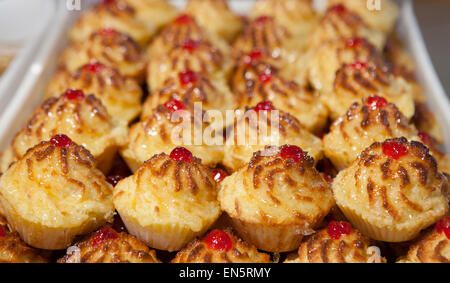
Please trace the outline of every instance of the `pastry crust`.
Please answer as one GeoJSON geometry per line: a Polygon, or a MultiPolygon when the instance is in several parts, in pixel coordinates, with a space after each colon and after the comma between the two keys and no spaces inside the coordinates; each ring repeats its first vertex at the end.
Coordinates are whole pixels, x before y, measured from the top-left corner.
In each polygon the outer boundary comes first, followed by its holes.
{"type": "MultiPolygon", "coordinates": [[[[162,105],[159,105],[144,119],[130,128],[128,138],[128,145],[122,149],[121,154],[132,171],[136,171],[139,166],[154,155],[163,152],[169,153],[176,147],[182,144],[197,156],[207,165],[214,165],[222,161],[223,157],[223,149],[220,142],[218,145],[207,145],[204,140],[200,145],[195,145],[194,134],[199,132],[203,133],[206,127],[211,126],[205,122],[203,123],[198,120],[188,111],[182,113],[177,117],[177,113],[174,113],[162,105]],[[191,129],[184,129],[190,125],[191,129]],[[185,138],[189,139],[185,142],[185,138]]],[[[222,135],[221,131],[217,131],[214,135],[222,135]]],[[[219,137],[220,141],[224,141],[219,137]]]]}
{"type": "Polygon", "coordinates": [[[250,162],[239,169],[220,183],[219,198],[222,209],[231,217],[233,226],[241,237],[263,250],[275,252],[289,251],[295,249],[300,245],[301,239],[319,224],[335,203],[329,185],[322,176],[313,166],[313,160],[305,154],[298,162],[281,157],[279,147],[268,147],[263,151],[256,152],[250,162]]]}
{"type": "Polygon", "coordinates": [[[231,242],[232,246],[228,251],[223,249],[216,249],[209,247],[207,240],[208,235],[206,235],[200,239],[196,239],[190,243],[180,251],[178,252],[176,256],[172,261],[172,263],[270,263],[270,257],[268,254],[259,252],[256,247],[246,242],[237,236],[232,229],[228,228],[222,231],[227,234],[231,242]]]}
{"type": "Polygon", "coordinates": [[[178,13],[177,9],[173,6],[166,0],[121,0],[126,2],[130,6],[134,8],[136,18],[147,24],[149,26],[155,26],[156,30],[160,30],[164,26],[170,22],[176,17],[178,13]]]}
{"type": "Polygon", "coordinates": [[[114,209],[112,199],[112,188],[106,181],[104,176],[95,166],[95,159],[86,149],[72,142],[65,147],[55,145],[51,142],[42,142],[32,148],[19,160],[12,165],[0,179],[0,208],[13,229],[18,232],[23,240],[31,246],[43,249],[55,250],[68,247],[75,236],[89,233],[112,219],[114,209]]]}
{"type": "Polygon", "coordinates": [[[151,250],[143,243],[130,234],[123,232],[117,232],[111,228],[105,227],[85,237],[67,249],[67,254],[57,261],[59,263],[159,263],[154,250],[151,250]]]}
{"type": "Polygon", "coordinates": [[[171,251],[179,250],[195,237],[203,234],[215,221],[220,215],[220,208],[217,199],[217,192],[216,183],[212,177],[212,170],[202,164],[200,159],[194,157],[191,162],[177,161],[163,153],[154,156],[143,164],[133,175],[119,182],[114,191],[114,204],[129,232],[148,245],[154,248],[171,251]]]}
{"type": "Polygon", "coordinates": [[[114,121],[109,115],[106,109],[102,104],[100,100],[93,95],[88,95],[80,99],[69,99],[64,94],[57,98],[52,97],[43,102],[35,111],[25,127],[16,134],[10,145],[2,155],[1,164],[2,171],[5,172],[11,163],[21,158],[27,151],[30,148],[44,140],[48,140],[53,136],[57,134],[65,134],[73,140],[87,148],[90,152],[97,160],[96,164],[103,172],[107,172],[110,168],[111,162],[118,148],[126,143],[126,139],[127,129],[125,124],[118,121],[114,121]]]}
{"type": "Polygon", "coordinates": [[[306,130],[302,124],[293,116],[278,109],[278,114],[269,112],[267,113],[261,111],[247,112],[235,122],[228,136],[224,150],[225,154],[223,164],[233,172],[243,165],[249,162],[255,151],[263,150],[265,146],[289,144],[299,146],[313,158],[315,163],[322,158],[322,143],[320,139],[306,130]]]}
{"type": "Polygon", "coordinates": [[[229,42],[232,42],[243,27],[242,19],[231,11],[226,0],[189,0],[184,10],[184,12],[195,18],[198,23],[210,32],[215,34],[223,38],[229,42]]]}
{"type": "Polygon", "coordinates": [[[329,133],[323,138],[325,155],[330,159],[336,168],[343,169],[350,165],[365,148],[376,142],[381,142],[387,139],[404,136],[410,139],[418,140],[417,131],[414,126],[409,124],[407,119],[398,109],[394,104],[390,103],[383,107],[374,109],[368,104],[367,99],[363,99],[361,103],[354,103],[349,109],[346,114],[337,119],[332,125],[329,133]]]}
{"type": "Polygon", "coordinates": [[[446,198],[441,192],[446,179],[437,169],[436,161],[429,153],[427,148],[419,142],[413,141],[409,142],[404,138],[389,139],[383,143],[376,142],[362,152],[358,159],[353,162],[348,168],[340,171],[334,180],[332,185],[335,198],[339,207],[352,224],[365,234],[376,240],[391,242],[401,242],[410,240],[416,237],[421,230],[429,226],[447,213],[448,205],[446,198]],[[396,159],[383,153],[383,144],[388,145],[396,142],[396,147],[406,150],[404,154],[396,159]]]}
{"type": "Polygon", "coordinates": [[[136,14],[136,10],[125,2],[130,1],[115,0],[110,1],[104,1],[101,3],[95,5],[78,18],[71,30],[69,34],[71,41],[80,42],[86,41],[95,32],[104,28],[112,28],[129,35],[142,46],[146,45],[156,30],[155,26],[150,21],[143,22],[137,19],[136,14]]]}
{"type": "Polygon", "coordinates": [[[75,73],[71,73],[66,70],[58,70],[49,83],[46,94],[46,98],[53,97],[59,97],[66,89],[79,89],[86,93],[93,94],[100,99],[102,103],[106,108],[108,112],[114,119],[121,120],[128,124],[140,114],[141,108],[142,91],[139,84],[133,79],[122,76],[116,69],[105,66],[99,63],[93,63],[82,66],[76,70],[75,73]]]}
{"type": "Polygon", "coordinates": [[[144,78],[145,64],[141,49],[137,43],[132,38],[125,34],[112,30],[104,29],[94,33],[83,41],[71,43],[61,55],[59,62],[60,67],[66,69],[71,73],[75,72],[78,68],[93,61],[97,61],[109,67],[116,68],[122,75],[134,78],[140,83],[144,78]]]}

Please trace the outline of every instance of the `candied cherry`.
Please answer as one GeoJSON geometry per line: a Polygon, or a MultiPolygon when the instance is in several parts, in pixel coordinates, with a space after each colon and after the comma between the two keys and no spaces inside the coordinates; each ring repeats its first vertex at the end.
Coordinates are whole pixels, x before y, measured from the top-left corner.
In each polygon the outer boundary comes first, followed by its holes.
{"type": "Polygon", "coordinates": [[[259,103],[254,107],[254,110],[258,112],[261,111],[271,111],[275,109],[275,108],[272,103],[273,102],[268,101],[264,101],[259,103]]]}
{"type": "Polygon", "coordinates": [[[264,54],[263,53],[262,51],[258,50],[254,50],[245,56],[244,59],[245,64],[250,65],[255,60],[262,58],[264,54]]]}
{"type": "Polygon", "coordinates": [[[180,110],[184,110],[185,108],[184,104],[180,101],[175,99],[171,99],[165,103],[164,106],[167,109],[173,112],[179,111],[180,110]]]}
{"type": "Polygon", "coordinates": [[[401,143],[396,141],[387,141],[383,143],[382,148],[383,153],[388,156],[396,160],[405,155],[408,153],[408,148],[401,143]]]}
{"type": "Polygon", "coordinates": [[[427,133],[426,133],[422,131],[420,131],[419,130],[418,135],[422,142],[426,145],[430,145],[432,141],[431,135],[430,137],[427,133]]]}
{"type": "Polygon", "coordinates": [[[300,147],[292,145],[286,145],[281,148],[280,154],[283,159],[289,159],[295,161],[293,162],[298,162],[304,159],[304,153],[302,149],[300,147]]]}
{"type": "Polygon", "coordinates": [[[260,73],[258,76],[259,81],[263,83],[267,83],[271,81],[272,79],[272,74],[270,73],[262,72],[264,73],[260,73]]]}
{"type": "Polygon", "coordinates": [[[268,16],[261,16],[255,19],[256,24],[257,23],[265,23],[269,21],[270,19],[270,17],[268,16]]]}
{"type": "Polygon", "coordinates": [[[188,24],[194,20],[190,17],[190,16],[186,14],[183,14],[181,15],[177,18],[174,20],[175,25],[176,24],[188,24]]]}
{"type": "Polygon", "coordinates": [[[328,224],[327,231],[329,235],[332,239],[339,239],[342,235],[346,235],[351,233],[351,228],[352,230],[350,223],[343,221],[332,221],[328,224]]]}
{"type": "Polygon", "coordinates": [[[346,13],[346,7],[344,5],[340,4],[332,6],[328,10],[328,12],[334,12],[340,14],[344,13],[345,11],[346,13]]]}
{"type": "Polygon", "coordinates": [[[83,91],[81,90],[73,89],[69,89],[65,91],[63,95],[64,97],[65,98],[71,100],[81,100],[85,98],[85,95],[83,91]]]}
{"type": "Polygon", "coordinates": [[[384,97],[376,96],[373,95],[367,98],[367,105],[373,110],[375,110],[383,108],[387,106],[388,102],[384,97]]]}
{"type": "Polygon", "coordinates": [[[329,174],[323,173],[321,173],[321,174],[326,182],[330,183],[332,182],[332,178],[329,174]]]}
{"type": "Polygon", "coordinates": [[[113,228],[109,227],[106,227],[102,228],[96,232],[95,233],[92,239],[92,245],[96,246],[104,242],[105,240],[114,239],[118,238],[118,234],[113,228]]]}
{"type": "Polygon", "coordinates": [[[182,85],[186,85],[191,83],[195,83],[198,79],[198,76],[196,72],[189,70],[179,73],[179,78],[180,82],[182,85]]]}
{"type": "Polygon", "coordinates": [[[221,169],[215,169],[213,172],[213,179],[218,183],[220,183],[224,178],[228,176],[228,173],[225,171],[221,169]]]}
{"type": "Polygon", "coordinates": [[[6,232],[4,227],[0,225],[0,237],[2,237],[6,236],[6,232]]]}
{"type": "Polygon", "coordinates": [[[176,161],[181,161],[190,163],[193,159],[193,156],[191,152],[187,149],[183,147],[178,147],[174,149],[173,149],[171,153],[170,154],[170,158],[176,161]]]}
{"type": "Polygon", "coordinates": [[[357,71],[364,69],[368,67],[368,64],[364,62],[356,61],[358,62],[356,62],[349,64],[350,67],[355,70],[359,70],[357,71]]]}
{"type": "Polygon", "coordinates": [[[444,232],[447,238],[450,239],[450,217],[446,217],[442,219],[435,225],[435,229],[437,233],[441,233],[444,232]]]}
{"type": "Polygon", "coordinates": [[[50,139],[50,143],[55,146],[58,147],[62,148],[66,148],[72,145],[73,143],[73,142],[67,135],[61,134],[59,134],[54,136],[50,139]]]}
{"type": "Polygon", "coordinates": [[[109,28],[103,28],[105,29],[101,29],[98,33],[102,36],[113,36],[117,34],[117,31],[115,29],[109,28]]]}
{"type": "Polygon", "coordinates": [[[111,175],[106,178],[106,181],[114,187],[116,186],[118,182],[122,179],[122,176],[118,175],[111,175]]]}
{"type": "Polygon", "coordinates": [[[182,43],[181,48],[189,52],[192,52],[198,48],[199,44],[199,42],[191,39],[184,41],[183,44],[182,43]]]}
{"type": "Polygon", "coordinates": [[[83,69],[92,73],[99,73],[104,69],[104,65],[98,62],[92,62],[83,66],[83,69]]]}
{"type": "Polygon", "coordinates": [[[227,251],[231,250],[232,246],[232,241],[229,235],[225,232],[221,230],[217,229],[216,229],[212,231],[206,236],[205,241],[207,245],[210,249],[217,250],[222,250],[227,251]]]}
{"type": "Polygon", "coordinates": [[[358,47],[364,44],[365,44],[366,40],[362,38],[356,37],[352,38],[351,38],[347,40],[346,41],[346,46],[350,48],[353,48],[358,47]]]}

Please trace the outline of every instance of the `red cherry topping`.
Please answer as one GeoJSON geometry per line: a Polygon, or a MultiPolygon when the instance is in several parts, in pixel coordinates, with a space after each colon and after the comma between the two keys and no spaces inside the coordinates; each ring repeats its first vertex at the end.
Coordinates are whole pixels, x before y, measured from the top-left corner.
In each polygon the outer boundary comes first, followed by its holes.
{"type": "Polygon", "coordinates": [[[96,232],[95,233],[92,239],[92,245],[96,246],[104,242],[105,240],[114,239],[118,238],[118,233],[113,229],[109,227],[106,227],[102,228],[96,232]]]}
{"type": "Polygon", "coordinates": [[[366,41],[365,39],[357,37],[353,37],[355,38],[351,38],[346,41],[346,46],[350,48],[358,47],[364,44],[366,41]]]}
{"type": "Polygon", "coordinates": [[[225,232],[221,230],[216,229],[212,231],[206,236],[205,241],[207,245],[210,249],[217,250],[223,250],[227,251],[231,250],[232,246],[232,241],[229,235],[225,232]]]}
{"type": "Polygon", "coordinates": [[[364,69],[368,67],[368,64],[364,62],[356,61],[358,62],[356,62],[349,64],[350,67],[354,69],[360,71],[358,70],[364,69]]]}
{"type": "Polygon", "coordinates": [[[63,95],[64,98],[71,100],[81,100],[85,98],[85,95],[83,91],[81,90],[72,89],[67,89],[63,95]]]}
{"type": "Polygon", "coordinates": [[[342,236],[340,235],[346,235],[351,233],[351,227],[350,223],[342,221],[341,222],[335,221],[331,221],[328,225],[327,231],[329,235],[332,239],[338,239],[342,236]]]}
{"type": "Polygon", "coordinates": [[[224,178],[228,176],[228,173],[221,169],[215,169],[213,172],[213,179],[218,183],[220,183],[224,178]]]}
{"type": "Polygon", "coordinates": [[[177,18],[174,20],[175,25],[176,24],[188,24],[194,20],[190,17],[190,16],[186,14],[183,14],[181,15],[177,18]]]}
{"type": "Polygon", "coordinates": [[[71,146],[73,143],[73,141],[67,136],[63,134],[59,134],[54,136],[50,139],[50,143],[55,146],[58,147],[65,148],[71,146]]]}
{"type": "Polygon", "coordinates": [[[6,232],[3,226],[0,225],[0,237],[2,237],[6,236],[6,232]]]}
{"type": "Polygon", "coordinates": [[[263,83],[267,83],[271,81],[272,79],[272,74],[270,73],[260,73],[258,77],[259,81],[263,83]]]}
{"type": "Polygon", "coordinates": [[[450,217],[446,217],[442,219],[435,225],[435,228],[438,233],[440,233],[444,232],[447,238],[450,239],[450,217]]]}
{"type": "Polygon", "coordinates": [[[332,181],[332,177],[329,175],[325,173],[321,173],[323,177],[326,182],[331,183],[332,181]]]}
{"type": "Polygon", "coordinates": [[[175,112],[179,110],[184,110],[185,108],[184,104],[180,101],[175,99],[171,99],[165,103],[164,106],[164,107],[173,112],[175,112]]]}
{"type": "Polygon", "coordinates": [[[114,187],[116,186],[118,182],[122,179],[122,176],[118,175],[111,175],[106,178],[106,181],[114,187]]]}
{"type": "Polygon", "coordinates": [[[261,16],[255,19],[256,24],[257,23],[264,23],[270,20],[271,18],[268,16],[261,16]]]}
{"type": "Polygon", "coordinates": [[[248,65],[249,65],[255,60],[262,58],[264,54],[263,53],[263,52],[258,50],[254,50],[244,57],[244,62],[248,65]]]}
{"type": "Polygon", "coordinates": [[[426,145],[430,145],[432,141],[432,138],[426,133],[422,131],[420,131],[419,130],[418,135],[422,142],[426,145]]]}
{"type": "Polygon", "coordinates": [[[115,29],[109,28],[103,28],[105,29],[101,29],[98,33],[102,36],[113,36],[117,34],[118,33],[115,29]]]}
{"type": "Polygon", "coordinates": [[[302,149],[300,147],[292,145],[287,145],[282,147],[280,154],[283,159],[290,159],[294,161],[294,162],[298,162],[304,159],[304,153],[302,149]]]}
{"type": "Polygon", "coordinates": [[[384,154],[396,160],[405,155],[408,153],[408,150],[402,143],[394,141],[387,141],[383,143],[382,148],[384,154]]]}
{"type": "Polygon", "coordinates": [[[194,40],[188,39],[190,40],[186,40],[181,46],[183,49],[189,52],[193,52],[194,50],[198,48],[199,44],[199,42],[194,40]]]}
{"type": "Polygon", "coordinates": [[[181,161],[190,163],[193,159],[193,156],[191,152],[185,148],[183,147],[178,147],[174,149],[173,149],[171,153],[170,154],[170,158],[176,161],[181,161]]]}
{"type": "Polygon", "coordinates": [[[97,73],[101,72],[104,68],[104,65],[98,62],[94,62],[87,64],[82,67],[85,70],[93,73],[97,73]]]}
{"type": "Polygon", "coordinates": [[[375,110],[386,107],[388,103],[386,99],[382,97],[373,95],[367,98],[367,105],[373,110],[375,110]]]}
{"type": "Polygon", "coordinates": [[[261,111],[271,111],[275,109],[275,108],[272,103],[273,102],[268,101],[264,101],[259,103],[254,107],[254,110],[258,112],[261,111]]]}
{"type": "Polygon", "coordinates": [[[340,4],[332,6],[328,10],[328,12],[335,12],[339,14],[344,13],[346,11],[346,7],[344,5],[340,4]]]}
{"type": "Polygon", "coordinates": [[[194,72],[190,70],[189,70],[179,73],[179,78],[180,82],[182,85],[186,85],[191,83],[195,83],[198,79],[197,73],[194,72]]]}

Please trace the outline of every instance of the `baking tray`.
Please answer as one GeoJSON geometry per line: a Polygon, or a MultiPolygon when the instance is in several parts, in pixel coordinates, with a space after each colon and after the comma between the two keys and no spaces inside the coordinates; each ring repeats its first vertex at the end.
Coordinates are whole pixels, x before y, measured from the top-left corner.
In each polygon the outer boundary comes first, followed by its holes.
{"type": "MultiPolygon", "coordinates": [[[[40,40],[35,40],[27,47],[28,53],[18,55],[17,61],[23,60],[26,64],[10,66],[9,75],[0,87],[0,150],[4,149],[10,142],[14,135],[24,124],[29,118],[34,108],[41,103],[44,90],[48,81],[55,69],[58,56],[67,43],[67,30],[79,15],[80,11],[69,11],[66,6],[66,1],[48,0],[53,1],[56,8],[55,15],[40,40]],[[9,93],[1,93],[6,89],[9,93]]],[[[406,47],[412,54],[417,67],[417,77],[424,89],[428,104],[440,123],[443,131],[446,151],[450,152],[450,104],[432,64],[414,14],[412,2],[408,0],[399,1],[400,9],[400,16],[397,26],[397,32],[406,47]]],[[[230,0],[230,5],[233,10],[239,13],[246,13],[253,4],[254,0],[230,0]]],[[[82,10],[85,9],[95,1],[86,0],[82,2],[82,10]]],[[[183,7],[185,0],[170,1],[178,7],[183,7]]],[[[317,1],[316,5],[321,7],[323,1],[317,1]]]]}

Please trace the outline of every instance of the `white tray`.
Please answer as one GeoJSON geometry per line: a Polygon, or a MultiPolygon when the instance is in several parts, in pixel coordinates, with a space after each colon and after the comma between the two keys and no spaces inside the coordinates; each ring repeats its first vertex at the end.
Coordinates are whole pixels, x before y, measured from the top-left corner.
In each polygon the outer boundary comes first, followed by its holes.
{"type": "MultiPolygon", "coordinates": [[[[55,16],[40,39],[32,42],[16,60],[27,64],[13,64],[8,71],[8,77],[0,83],[0,150],[4,149],[10,142],[14,135],[24,124],[28,120],[33,109],[39,105],[47,82],[54,71],[58,55],[66,44],[67,40],[65,32],[80,12],[68,11],[66,7],[66,1],[48,0],[54,2],[56,9],[55,16]]],[[[427,51],[415,17],[411,1],[403,0],[401,4],[400,18],[397,27],[398,34],[412,54],[417,66],[417,76],[424,89],[429,106],[436,115],[443,130],[446,151],[450,153],[450,104],[432,64],[427,51]]],[[[240,14],[248,11],[254,0],[230,0],[231,8],[240,14]]],[[[181,7],[186,0],[173,0],[174,5],[181,7]]],[[[83,8],[87,8],[88,4],[96,1],[81,1],[83,8]]]]}

